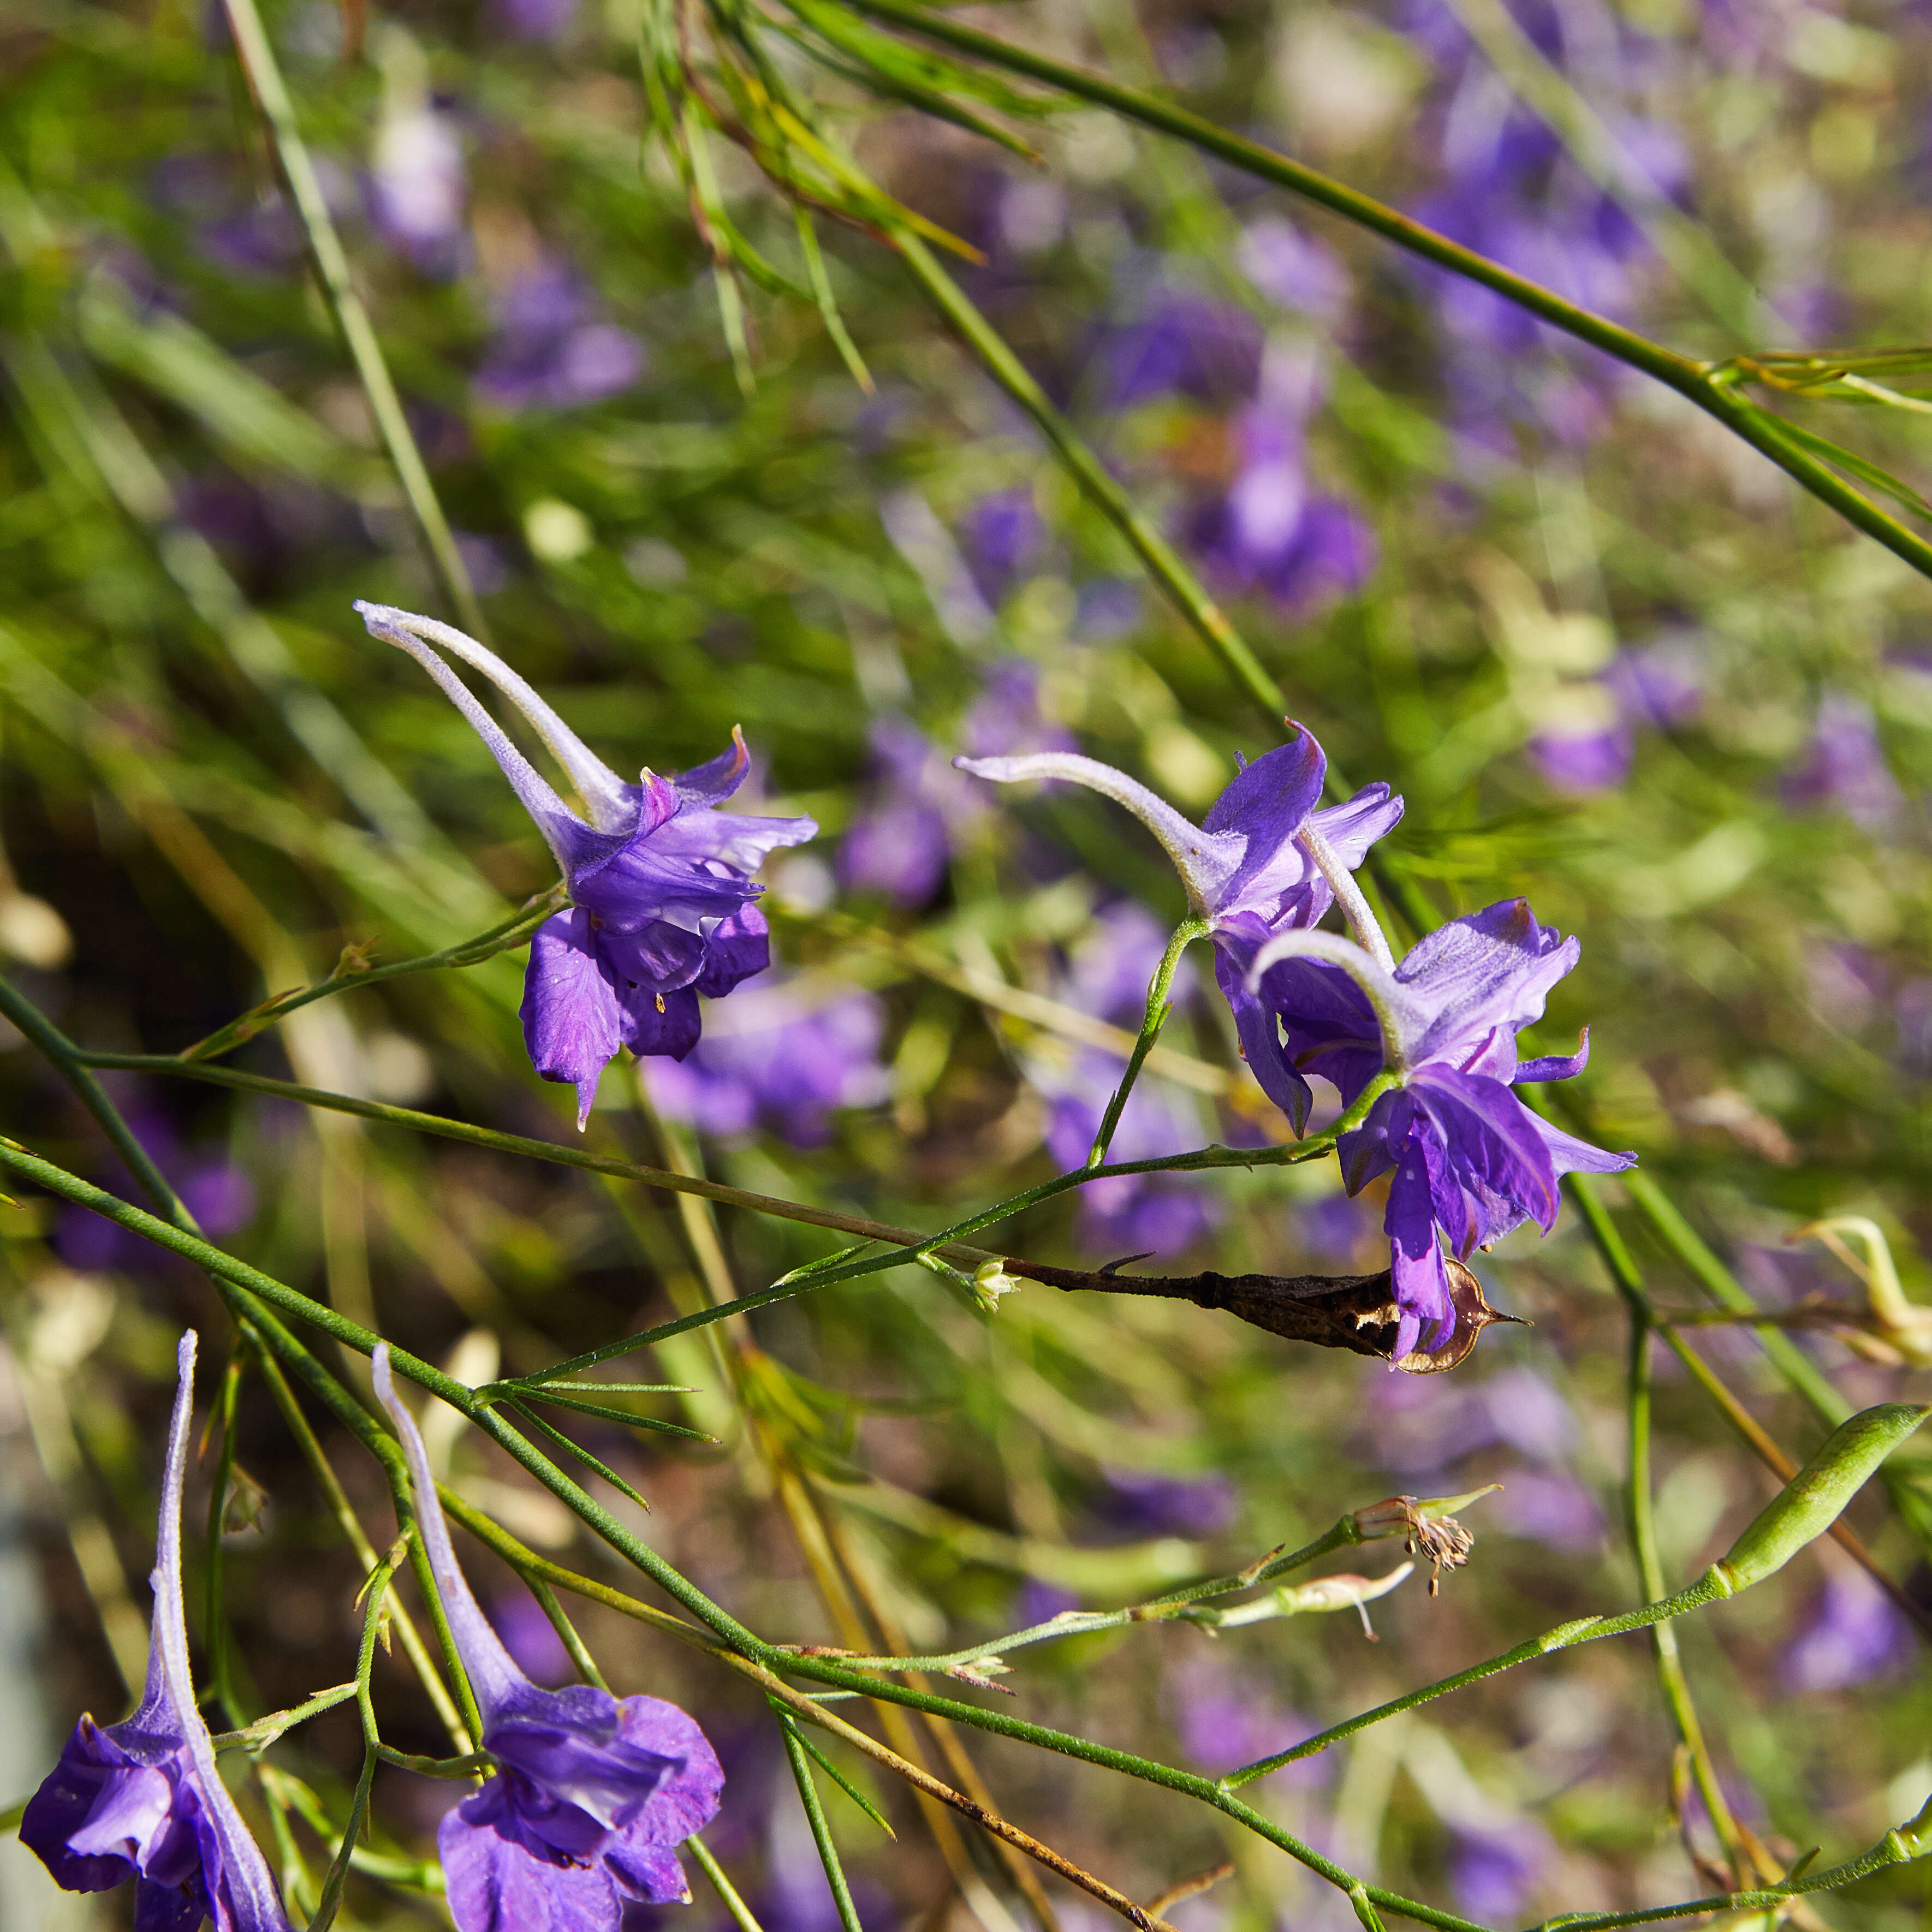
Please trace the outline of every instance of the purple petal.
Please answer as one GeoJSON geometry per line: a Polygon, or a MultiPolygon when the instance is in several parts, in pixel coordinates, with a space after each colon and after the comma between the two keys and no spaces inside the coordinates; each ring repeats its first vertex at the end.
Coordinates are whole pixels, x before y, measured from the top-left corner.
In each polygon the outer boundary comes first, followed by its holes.
{"type": "Polygon", "coordinates": [[[1546,1055],[1518,1064],[1510,1084],[1534,1083],[1572,1078],[1585,1070],[1589,1058],[1588,1028],[1582,1030],[1579,1051],[1573,1056],[1546,1055]]]}
{"type": "Polygon", "coordinates": [[[695,982],[695,991],[709,999],[722,998],[746,979],[766,970],[771,962],[768,921],[754,905],[747,904],[717,926],[707,937],[705,962],[695,982]]]}
{"type": "Polygon", "coordinates": [[[653,841],[654,849],[694,864],[710,862],[746,875],[757,871],[775,848],[800,845],[817,836],[818,824],[808,817],[784,818],[729,813],[706,808],[685,809],[653,841]]]}
{"type": "Polygon", "coordinates": [[[863,814],[853,822],[837,850],[836,868],[840,882],[849,890],[879,893],[895,904],[910,909],[925,906],[938,894],[951,856],[951,840],[944,818],[934,806],[900,802],[863,814]]]}
{"type": "Polygon", "coordinates": [[[671,838],[682,823],[682,815],[649,836],[601,856],[571,872],[572,895],[580,906],[596,914],[604,931],[604,944],[608,950],[610,934],[634,934],[658,923],[668,922],[695,937],[708,922],[724,919],[760,894],[761,889],[741,878],[702,869],[675,850],[671,838]]]}
{"type": "MultiPolygon", "coordinates": [[[[1202,828],[1210,835],[1238,836],[1246,841],[1238,870],[1221,886],[1211,910],[1223,914],[1251,908],[1272,922],[1288,897],[1319,877],[1311,860],[1293,842],[1321,797],[1326,760],[1312,734],[1304,729],[1294,742],[1273,749],[1244,767],[1210,809],[1202,828]]],[[[1304,914],[1304,922],[1312,923],[1327,907],[1328,894],[1318,892],[1304,914]]]]}
{"type": "Polygon", "coordinates": [[[594,1101],[602,1070],[619,1048],[623,1021],[616,995],[599,963],[590,914],[580,906],[552,916],[532,938],[520,1013],[526,1046],[535,1069],[544,1080],[574,1084],[578,1096],[578,1127],[582,1132],[594,1101]]]}
{"type": "Polygon", "coordinates": [[[675,781],[680,796],[688,808],[712,808],[736,792],[748,772],[750,760],[741,728],[734,725],[731,747],[717,757],[677,776],[675,781]]]}
{"type": "Polygon", "coordinates": [[[438,1831],[438,1849],[445,1875],[448,1907],[458,1932],[620,1932],[623,1909],[611,1875],[600,1862],[586,1864],[568,1861],[526,1834],[507,1801],[503,1778],[495,1778],[445,1815],[438,1831]]]}
{"type": "Polygon", "coordinates": [[[669,1850],[708,1825],[718,1809],[724,1776],[715,1751],[694,1720],[682,1710],[664,1700],[641,1695],[625,1699],[619,1708],[621,1736],[628,1744],[666,1760],[671,1768],[645,1805],[617,1828],[617,1843],[606,1849],[605,1856],[631,1888],[654,1904],[688,1897],[681,1869],[669,1850]]]}
{"type": "Polygon", "coordinates": [[[1637,1156],[1633,1152],[1612,1153],[1600,1150],[1579,1139],[1533,1113],[1528,1117],[1550,1155],[1554,1174],[1558,1178],[1570,1172],[1610,1173],[1621,1172],[1637,1164],[1637,1156]]]}
{"type": "Polygon", "coordinates": [[[1516,1216],[1534,1219],[1546,1234],[1555,1222],[1558,1201],[1550,1150],[1538,1129],[1540,1124],[1508,1087],[1493,1079],[1436,1064],[1424,1067],[1412,1079],[1408,1090],[1420,1111],[1426,1114],[1448,1154],[1448,1172],[1486,1206],[1464,1239],[1486,1243],[1508,1231],[1496,1222],[1498,1204],[1506,1204],[1516,1216]]]}
{"type": "Polygon", "coordinates": [[[624,1020],[624,1043],[638,1057],[664,1056],[681,1060],[698,1042],[701,1033],[701,1017],[695,990],[688,986],[658,991],[644,983],[628,986],[619,997],[624,1020]]]}
{"type": "Polygon", "coordinates": [[[1313,1099],[1307,1082],[1286,1057],[1274,1009],[1246,987],[1245,970],[1216,946],[1215,958],[1215,977],[1233,1012],[1242,1055],[1265,1095],[1286,1114],[1297,1136],[1304,1132],[1313,1099]]]}
{"type": "Polygon", "coordinates": [[[1310,823],[1352,871],[1364,861],[1370,848],[1400,822],[1406,807],[1401,796],[1393,794],[1386,784],[1378,782],[1362,788],[1343,803],[1312,812],[1310,823]]]}
{"type": "Polygon", "coordinates": [[[1454,1316],[1444,1263],[1436,1238],[1433,1203],[1423,1152],[1412,1138],[1398,1161],[1385,1210],[1384,1226],[1391,1244],[1391,1290],[1400,1313],[1392,1358],[1398,1360],[1414,1351],[1419,1342],[1428,1348],[1438,1347],[1454,1329],[1454,1316]]]}
{"type": "Polygon", "coordinates": [[[1415,1058],[1450,1057],[1459,1043],[1473,1044],[1496,1028],[1520,1029],[1541,1018],[1549,989],[1574,968],[1580,953],[1580,944],[1538,923],[1525,900],[1504,902],[1451,922],[1420,940],[1396,968],[1396,976],[1428,1009],[1432,1016],[1412,1049],[1415,1058]]]}

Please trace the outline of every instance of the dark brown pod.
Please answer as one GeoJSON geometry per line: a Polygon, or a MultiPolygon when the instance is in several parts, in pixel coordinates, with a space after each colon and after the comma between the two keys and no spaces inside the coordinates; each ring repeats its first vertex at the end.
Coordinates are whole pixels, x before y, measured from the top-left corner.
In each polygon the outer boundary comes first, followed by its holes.
{"type": "MultiPolygon", "coordinates": [[[[1390,1360],[1397,1334],[1397,1312],[1390,1293],[1389,1270],[1362,1276],[1280,1277],[1259,1274],[1230,1276],[1210,1272],[1189,1277],[1127,1276],[1109,1269],[1096,1271],[1066,1270],[1007,1257],[1001,1264],[1006,1274],[1066,1289],[1183,1299],[1207,1309],[1220,1310],[1289,1340],[1346,1350],[1386,1360],[1390,1360]]],[[[1453,1258],[1446,1262],[1456,1318],[1454,1332],[1440,1349],[1412,1351],[1393,1362],[1394,1367],[1417,1375],[1454,1370],[1468,1358],[1482,1330],[1495,1322],[1516,1321],[1490,1306],[1474,1274],[1453,1258]]]]}

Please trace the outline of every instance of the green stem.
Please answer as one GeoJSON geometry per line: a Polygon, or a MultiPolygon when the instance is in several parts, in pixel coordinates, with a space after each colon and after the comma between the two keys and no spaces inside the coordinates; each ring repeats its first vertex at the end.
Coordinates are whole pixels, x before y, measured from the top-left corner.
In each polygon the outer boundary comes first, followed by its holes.
{"type": "MultiPolygon", "coordinates": [[[[1633,1303],[1628,1384],[1628,1498],[1630,1538],[1646,1600],[1654,1603],[1666,1594],[1656,1538],[1651,1484],[1652,1325],[1642,1306],[1633,1303]]],[[[1660,1622],[1651,1629],[1652,1648],[1661,1691],[1691,1766],[1694,1778],[1721,1846],[1732,1864],[1734,1875],[1743,1876],[1742,1838],[1709,1755],[1672,1626],[1660,1622]]]]}
{"type": "MultiPolygon", "coordinates": [[[[1558,329],[1666,385],[1756,448],[1807,490],[1924,574],[1932,577],[1932,545],[1853,489],[1827,466],[1780,435],[1774,418],[1714,381],[1706,368],[1577,305],[1345,184],[1151,94],[1006,41],[910,0],[845,0],[854,9],[953,47],[973,57],[1033,78],[1201,148],[1225,163],[1316,202],[1436,266],[1478,283],[1558,329]]],[[[1229,662],[1246,691],[1257,698],[1272,682],[1255,683],[1229,662]]],[[[1278,699],[1264,707],[1279,713],[1278,699]]]]}
{"type": "Polygon", "coordinates": [[[689,1851],[716,1893],[739,1932],[764,1932],[764,1929],[701,1839],[694,1835],[684,1841],[684,1848],[689,1851]]]}
{"type": "Polygon", "coordinates": [[[819,1857],[828,1881],[843,1932],[863,1932],[861,1926],[812,1772],[805,1745],[795,1720],[788,1712],[774,1706],[773,1714],[779,1727],[791,1769],[819,1857]]]}
{"type": "Polygon", "coordinates": [[[904,225],[894,226],[891,238],[916,282],[1014,401],[1034,421],[1083,491],[1110,520],[1238,686],[1274,724],[1282,719],[1288,706],[1286,694],[1171,544],[1135,507],[1130,496],[1052,403],[1022,362],[920,239],[904,225]]]}
{"type": "Polygon", "coordinates": [[[1234,1790],[1291,1762],[1312,1756],[1366,1728],[1510,1668],[1582,1643],[1648,1628],[1735,1594],[1714,1569],[1695,1586],[1662,1600],[1621,1615],[1586,1618],[1565,1624],[1456,1674],[1392,1700],[1279,1753],[1236,1771],[1221,1780],[1226,1790],[1234,1790]]]}
{"type": "Polygon", "coordinates": [[[400,400],[367,310],[353,285],[350,266],[255,0],[223,0],[243,72],[267,129],[304,233],[324,296],[354,364],[379,431],[446,594],[464,628],[487,642],[488,632],[477,597],[400,400]]]}
{"type": "Polygon", "coordinates": [[[224,1607],[225,1516],[228,1491],[235,1466],[235,1418],[247,1347],[245,1337],[231,1354],[214,1407],[220,1429],[220,1440],[210,1496],[205,1559],[203,1640],[207,1653],[207,1676],[215,1696],[231,1723],[243,1715],[230,1679],[229,1634],[224,1607]]]}
{"type": "Polygon", "coordinates": [[[436,951],[385,964],[345,971],[339,968],[326,979],[272,999],[233,1020],[176,1056],[183,1061],[202,1061],[233,1049],[304,1006],[339,993],[400,976],[443,968],[465,968],[479,964],[521,944],[567,902],[564,889],[560,885],[540,895],[508,919],[477,936],[436,951]]]}
{"type": "Polygon", "coordinates": [[[1205,920],[1191,918],[1181,922],[1172,934],[1150,982],[1142,1028],[1118,1086],[1110,1098],[1088,1156],[1087,1167],[1096,1169],[1103,1162],[1135,1084],[1169,1013],[1171,988],[1183,953],[1195,940],[1206,936],[1210,928],[1205,920]]]}

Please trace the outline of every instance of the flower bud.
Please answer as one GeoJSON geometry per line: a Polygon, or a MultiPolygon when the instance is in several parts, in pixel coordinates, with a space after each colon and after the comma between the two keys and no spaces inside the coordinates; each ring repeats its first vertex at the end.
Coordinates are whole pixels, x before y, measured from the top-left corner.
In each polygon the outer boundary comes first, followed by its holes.
{"type": "Polygon", "coordinates": [[[1717,1576],[1732,1590],[1748,1587],[1777,1572],[1808,1544],[1829,1529],[1857,1492],[1895,1447],[1912,1435],[1932,1412],[1932,1407],[1891,1403],[1864,1410],[1843,1424],[1738,1538],[1730,1551],[1713,1567],[1717,1576]]]}
{"type": "Polygon", "coordinates": [[[1022,1283],[1006,1271],[1002,1258],[992,1257],[979,1264],[972,1277],[974,1293],[980,1306],[988,1312],[996,1312],[999,1300],[1006,1294],[1016,1292],[1022,1283]]]}

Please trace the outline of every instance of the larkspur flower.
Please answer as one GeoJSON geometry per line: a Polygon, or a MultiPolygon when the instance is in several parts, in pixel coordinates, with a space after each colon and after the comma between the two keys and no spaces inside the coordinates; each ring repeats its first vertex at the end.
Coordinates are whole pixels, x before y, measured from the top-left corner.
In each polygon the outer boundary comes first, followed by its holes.
{"type": "Polygon", "coordinates": [[[1249,980],[1281,1018],[1294,1064],[1328,1077],[1351,1106],[1380,1074],[1394,1076],[1361,1122],[1337,1143],[1345,1184],[1352,1194],[1383,1174],[1393,1173],[1384,1223],[1391,1243],[1392,1291],[1401,1312],[1396,1355],[1446,1341],[1454,1319],[1438,1227],[1460,1258],[1533,1220],[1546,1234],[1556,1219],[1558,1180],[1570,1172],[1615,1172],[1634,1164],[1634,1154],[1604,1153],[1543,1120],[1510,1090],[1514,1083],[1571,1078],[1587,1064],[1587,1034],[1576,1054],[1519,1060],[1516,1034],[1540,1018],[1549,990],[1576,966],[1580,944],[1538,923],[1525,901],[1515,899],[1454,920],[1424,938],[1397,964],[1370,922],[1356,928],[1377,950],[1332,934],[1289,930],[1260,946],[1250,962],[1249,980]]]}
{"type": "Polygon", "coordinates": [[[716,1815],[724,1777],[715,1752],[694,1720],[674,1704],[645,1695],[619,1699],[586,1683],[544,1690],[524,1675],[478,1604],[456,1560],[421,1434],[395,1390],[386,1343],[374,1354],[374,1386],[397,1428],[411,1472],[419,1534],[482,1718],[482,1747],[497,1761],[495,1774],[445,1815],[437,1834],[450,1912],[458,1932],[498,1932],[498,1928],[544,1928],[544,1932],[617,1932],[632,1906],[688,1901],[689,1888],[674,1849],[716,1815]]]}
{"type": "Polygon", "coordinates": [[[25,1807],[18,1834],[65,1890],[94,1892],[136,1880],[134,1923],[139,1932],[192,1932],[211,1917],[220,1932],[289,1932],[269,1867],[222,1783],[191,1678],[182,1590],[181,1514],[190,1423],[196,1335],[188,1330],[178,1347],[178,1378],[166,1456],[158,1526],[150,1655],[144,1694],[135,1712],[121,1723],[102,1728],[88,1714],[80,1718],[54,1769],[25,1807]]]}
{"type": "Polygon", "coordinates": [[[874,994],[850,984],[812,982],[801,978],[770,983],[742,993],[682,1062],[654,1066],[649,1078],[652,1100],[660,1114],[721,1136],[742,1136],[763,1126],[801,1148],[822,1146],[830,1136],[830,1115],[838,1109],[874,1106],[889,1096],[889,1082],[878,1054],[886,1022],[884,1009],[874,994]]]}
{"type": "Polygon", "coordinates": [[[484,740],[556,858],[574,903],[541,926],[532,940],[521,1013],[527,1048],[542,1078],[576,1086],[580,1130],[587,1119],[603,1070],[622,1044],[638,1056],[683,1057],[700,1036],[700,994],[716,999],[770,964],[769,926],[753,902],[764,890],[749,878],[775,848],[802,844],[818,830],[812,819],[747,817],[716,809],[743,782],[749,760],[741,734],[722,756],[671,778],[644,769],[637,784],[626,784],[585,746],[520,675],[466,634],[435,620],[361,601],[355,605],[372,634],[404,650],[423,666],[484,740]],[[535,728],[584,800],[589,822],[571,809],[520,752],[431,644],[438,645],[488,676],[535,728]]]}
{"type": "Polygon", "coordinates": [[[1311,734],[1298,728],[1296,740],[1246,764],[1197,826],[1124,772],[1070,752],[955,760],[960,769],[997,783],[1053,778],[1078,783],[1114,800],[1141,819],[1161,844],[1183,880],[1193,914],[1207,921],[1215,947],[1216,980],[1233,1010],[1244,1055],[1264,1090],[1300,1132],[1312,1103],[1309,1085],[1285,1052],[1274,1012],[1248,982],[1256,952],[1280,931],[1314,926],[1335,902],[1337,886],[1352,896],[1356,890],[1346,875],[1361,863],[1370,845],[1399,821],[1403,806],[1384,783],[1369,785],[1340,806],[1317,809],[1326,772],[1325,756],[1311,734]]]}

